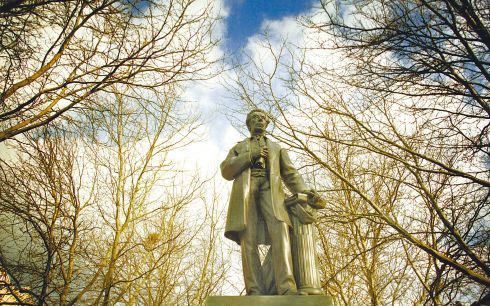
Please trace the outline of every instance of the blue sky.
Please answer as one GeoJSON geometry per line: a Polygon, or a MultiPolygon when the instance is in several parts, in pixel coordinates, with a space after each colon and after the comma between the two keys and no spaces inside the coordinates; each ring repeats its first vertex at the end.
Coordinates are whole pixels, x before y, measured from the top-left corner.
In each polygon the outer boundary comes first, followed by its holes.
{"type": "Polygon", "coordinates": [[[226,46],[231,52],[246,46],[247,38],[255,34],[260,33],[260,26],[264,20],[276,20],[288,16],[295,16],[311,8],[312,0],[224,0],[229,9],[229,14],[226,20],[227,33],[226,36],[226,46]]]}

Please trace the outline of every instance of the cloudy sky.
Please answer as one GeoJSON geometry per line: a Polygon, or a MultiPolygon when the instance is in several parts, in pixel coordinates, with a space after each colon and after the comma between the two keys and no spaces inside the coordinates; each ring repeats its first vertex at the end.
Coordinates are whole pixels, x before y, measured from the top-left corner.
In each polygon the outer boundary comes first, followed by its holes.
{"type": "Polygon", "coordinates": [[[233,51],[244,47],[248,39],[261,32],[261,27],[266,23],[271,21],[284,19],[286,17],[293,17],[304,12],[310,8],[312,2],[307,0],[272,0],[268,1],[260,0],[226,0],[225,4],[227,8],[228,14],[226,18],[226,47],[233,51]]]}
{"type": "MultiPolygon", "coordinates": [[[[313,1],[306,0],[302,1],[292,0],[223,0],[219,5],[220,12],[224,17],[221,24],[217,29],[218,35],[222,40],[218,51],[225,59],[225,69],[229,69],[233,63],[241,62],[245,52],[253,57],[263,52],[257,42],[262,39],[261,35],[267,29],[270,36],[278,38],[296,39],[302,33],[295,19],[300,15],[306,13],[312,9],[313,1]]],[[[236,130],[231,124],[229,118],[231,116],[229,107],[233,108],[233,104],[238,102],[231,100],[231,95],[223,84],[223,80],[231,77],[232,72],[225,72],[217,78],[203,82],[195,83],[189,85],[184,95],[186,100],[194,101],[198,104],[205,123],[201,130],[203,141],[186,148],[184,152],[178,152],[178,159],[188,168],[197,167],[209,175],[216,174],[220,163],[225,157],[228,151],[235,143],[243,138],[245,130],[236,130]],[[200,157],[195,159],[195,155],[200,157]]]]}
{"type": "MultiPolygon", "coordinates": [[[[263,39],[262,35],[266,30],[271,37],[278,39],[298,40],[298,36],[303,35],[300,27],[296,21],[297,17],[312,10],[314,0],[214,0],[208,1],[215,6],[217,14],[223,17],[220,23],[215,29],[215,35],[220,38],[220,44],[214,51],[216,56],[224,59],[224,71],[218,76],[210,80],[188,84],[182,98],[197,104],[196,109],[201,113],[204,123],[200,131],[202,141],[187,147],[182,151],[175,152],[175,159],[185,168],[192,170],[198,169],[207,176],[216,175],[221,178],[218,171],[220,162],[224,159],[229,149],[247,133],[244,122],[244,116],[238,115],[239,120],[243,122],[243,129],[239,131],[232,126],[229,119],[230,116],[238,116],[229,108],[236,108],[237,101],[232,100],[230,93],[223,84],[223,80],[230,79],[233,75],[231,69],[232,65],[242,61],[245,53],[253,58],[264,52],[259,43],[263,39]]],[[[11,156],[5,145],[0,143],[0,151],[3,157],[11,156]]]]}

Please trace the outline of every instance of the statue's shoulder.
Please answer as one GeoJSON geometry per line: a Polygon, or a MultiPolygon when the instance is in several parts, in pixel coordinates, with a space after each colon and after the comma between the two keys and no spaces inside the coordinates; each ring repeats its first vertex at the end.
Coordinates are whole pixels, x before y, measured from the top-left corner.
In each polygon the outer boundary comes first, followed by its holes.
{"type": "Polygon", "coordinates": [[[235,145],[236,146],[242,146],[247,144],[248,138],[246,138],[242,140],[237,142],[235,145]]]}

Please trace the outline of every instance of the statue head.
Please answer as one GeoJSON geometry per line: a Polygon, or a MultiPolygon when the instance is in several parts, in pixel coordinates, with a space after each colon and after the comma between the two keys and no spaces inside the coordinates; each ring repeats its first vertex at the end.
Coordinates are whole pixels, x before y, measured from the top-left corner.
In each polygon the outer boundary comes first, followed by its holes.
{"type": "Polygon", "coordinates": [[[270,121],[268,113],[261,109],[254,109],[248,113],[246,120],[246,124],[248,129],[252,135],[262,134],[266,132],[265,131],[270,121]]]}

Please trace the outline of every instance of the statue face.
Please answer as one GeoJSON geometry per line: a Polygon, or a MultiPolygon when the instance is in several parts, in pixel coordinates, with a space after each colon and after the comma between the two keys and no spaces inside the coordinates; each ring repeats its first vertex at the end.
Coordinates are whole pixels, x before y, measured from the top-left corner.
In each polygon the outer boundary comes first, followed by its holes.
{"type": "Polygon", "coordinates": [[[269,121],[265,113],[259,112],[255,112],[251,114],[250,123],[250,129],[252,134],[259,134],[264,133],[266,129],[269,121]]]}

